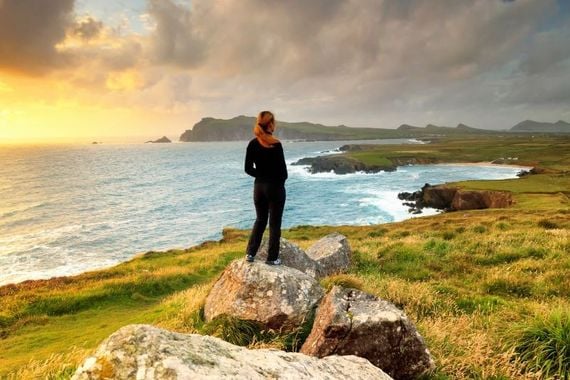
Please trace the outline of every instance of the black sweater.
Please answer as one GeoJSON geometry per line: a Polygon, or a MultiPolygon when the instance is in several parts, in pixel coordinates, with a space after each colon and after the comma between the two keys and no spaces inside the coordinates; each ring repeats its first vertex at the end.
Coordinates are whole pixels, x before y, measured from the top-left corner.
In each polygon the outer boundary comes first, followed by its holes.
{"type": "Polygon", "coordinates": [[[278,183],[284,183],[288,176],[283,149],[281,143],[276,143],[270,148],[266,148],[261,145],[255,137],[249,143],[247,147],[244,168],[246,173],[255,178],[255,183],[261,182],[278,183]]]}

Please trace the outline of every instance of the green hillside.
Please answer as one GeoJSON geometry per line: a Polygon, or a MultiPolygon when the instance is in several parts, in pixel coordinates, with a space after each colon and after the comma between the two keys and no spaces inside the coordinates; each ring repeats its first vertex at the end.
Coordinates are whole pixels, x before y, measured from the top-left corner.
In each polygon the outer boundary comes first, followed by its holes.
{"type": "MultiPolygon", "coordinates": [[[[353,128],[342,125],[338,126],[328,126],[307,122],[287,122],[277,120],[277,136],[282,139],[299,140],[349,140],[372,139],[405,138],[428,138],[452,135],[495,134],[499,132],[472,128],[465,128],[461,124],[456,128],[429,126],[422,128],[417,127],[392,129],[372,128],[353,128]]],[[[191,129],[184,132],[180,137],[180,141],[224,141],[247,140],[251,139],[253,126],[255,122],[255,117],[240,116],[230,119],[204,118],[191,129]]]]}

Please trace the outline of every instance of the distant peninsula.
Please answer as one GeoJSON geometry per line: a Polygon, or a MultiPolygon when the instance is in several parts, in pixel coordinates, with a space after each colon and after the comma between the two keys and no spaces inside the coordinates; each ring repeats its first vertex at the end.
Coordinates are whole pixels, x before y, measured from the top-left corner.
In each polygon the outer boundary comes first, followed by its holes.
{"type": "MultiPolygon", "coordinates": [[[[404,124],[395,129],[383,128],[356,128],[343,125],[331,126],[308,122],[292,122],[278,121],[276,136],[283,140],[324,141],[343,140],[359,140],[405,138],[416,138],[431,139],[446,136],[482,135],[512,133],[570,133],[570,124],[563,121],[559,121],[555,123],[545,123],[526,120],[514,126],[510,129],[501,131],[476,128],[460,123],[456,127],[440,126],[429,124],[424,127],[420,127],[404,124]]],[[[204,141],[245,141],[251,139],[255,117],[241,115],[230,119],[220,119],[209,117],[204,118],[194,125],[192,129],[187,130],[178,138],[181,142],[204,141]]]]}

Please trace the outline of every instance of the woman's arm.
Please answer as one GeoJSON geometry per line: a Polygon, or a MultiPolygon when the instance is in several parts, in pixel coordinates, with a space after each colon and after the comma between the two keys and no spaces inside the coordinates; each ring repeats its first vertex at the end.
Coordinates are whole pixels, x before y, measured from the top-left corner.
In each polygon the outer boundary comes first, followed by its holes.
{"type": "Polygon", "coordinates": [[[257,172],[255,167],[254,166],[253,154],[251,144],[248,146],[246,150],[244,169],[247,174],[253,177],[257,177],[257,172]]]}
{"type": "Polygon", "coordinates": [[[279,143],[280,155],[279,169],[280,169],[281,176],[285,181],[288,177],[288,174],[285,160],[283,148],[281,143],[279,143]]]}

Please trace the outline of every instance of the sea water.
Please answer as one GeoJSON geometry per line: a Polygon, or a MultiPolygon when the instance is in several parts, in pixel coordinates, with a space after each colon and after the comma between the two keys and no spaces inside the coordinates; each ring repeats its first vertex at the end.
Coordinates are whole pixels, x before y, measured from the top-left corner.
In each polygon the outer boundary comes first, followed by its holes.
{"type": "MultiPolygon", "coordinates": [[[[243,166],[246,142],[196,142],[164,144],[0,146],[0,284],[71,274],[116,264],[144,251],[188,247],[209,239],[220,239],[223,227],[251,228],[255,218],[252,196],[253,179],[244,173],[243,166]]],[[[341,175],[330,173],[309,174],[305,167],[290,165],[300,158],[334,152],[339,146],[350,142],[335,141],[331,142],[283,142],[289,175],[286,185],[287,197],[283,219],[283,228],[299,225],[365,225],[397,221],[412,217],[397,198],[399,192],[417,190],[427,182],[432,184],[471,179],[501,179],[515,177],[519,168],[452,165],[423,165],[399,167],[396,172],[360,173],[341,175]]],[[[367,143],[417,143],[405,140],[376,140],[367,143]]]]}

